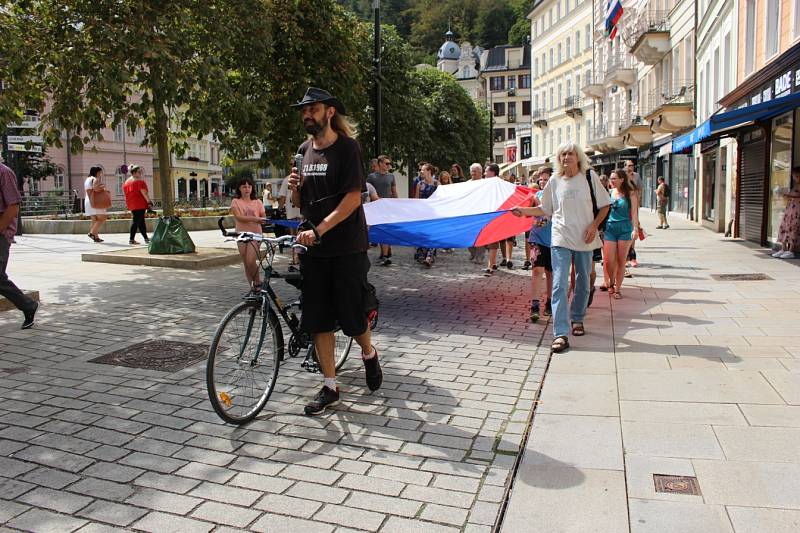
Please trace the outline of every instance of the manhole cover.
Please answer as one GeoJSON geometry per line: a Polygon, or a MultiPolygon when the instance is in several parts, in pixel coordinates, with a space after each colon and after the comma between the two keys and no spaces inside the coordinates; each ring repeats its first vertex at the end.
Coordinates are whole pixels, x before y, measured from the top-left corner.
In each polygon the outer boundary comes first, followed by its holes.
{"type": "Polygon", "coordinates": [[[197,361],[203,359],[207,356],[208,346],[174,341],[150,340],[89,360],[95,363],[168,372],[174,372],[184,368],[197,361]]]}
{"type": "Polygon", "coordinates": [[[696,477],[688,476],[678,476],[657,474],[653,474],[656,492],[695,495],[701,495],[699,485],[696,477]]]}
{"type": "Polygon", "coordinates": [[[751,273],[747,274],[712,274],[711,277],[716,280],[721,281],[752,281],[771,280],[774,279],[765,274],[761,273],[751,273]]]}

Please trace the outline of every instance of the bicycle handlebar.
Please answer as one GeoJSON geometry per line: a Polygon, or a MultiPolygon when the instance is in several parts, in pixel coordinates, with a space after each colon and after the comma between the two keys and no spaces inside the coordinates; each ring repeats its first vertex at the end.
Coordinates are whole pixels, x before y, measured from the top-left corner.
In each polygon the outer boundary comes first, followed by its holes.
{"type": "Polygon", "coordinates": [[[295,237],[291,235],[284,235],[280,237],[272,238],[261,235],[251,232],[239,232],[226,230],[224,226],[224,217],[218,218],[218,227],[224,236],[234,239],[238,242],[248,242],[252,241],[263,242],[280,246],[286,245],[306,251],[307,247],[295,242],[295,237]]]}

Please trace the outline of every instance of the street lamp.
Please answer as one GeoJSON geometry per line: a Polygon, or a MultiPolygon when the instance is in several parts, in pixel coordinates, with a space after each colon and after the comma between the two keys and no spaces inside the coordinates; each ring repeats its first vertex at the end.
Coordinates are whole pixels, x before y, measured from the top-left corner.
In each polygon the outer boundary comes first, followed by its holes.
{"type": "Polygon", "coordinates": [[[380,23],[380,0],[373,0],[374,18],[374,51],[373,62],[375,75],[374,76],[374,111],[375,133],[374,148],[375,152],[374,156],[378,158],[382,151],[381,146],[381,107],[382,103],[381,92],[381,46],[380,23]]]}

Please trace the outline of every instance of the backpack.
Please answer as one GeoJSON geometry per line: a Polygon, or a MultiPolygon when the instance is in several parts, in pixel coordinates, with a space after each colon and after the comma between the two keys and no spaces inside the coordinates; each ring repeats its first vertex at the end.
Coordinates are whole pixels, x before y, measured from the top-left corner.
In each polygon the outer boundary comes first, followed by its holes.
{"type": "MultiPolygon", "coordinates": [[[[586,178],[589,185],[591,197],[593,214],[595,218],[599,211],[597,205],[597,201],[594,188],[594,184],[592,178],[590,169],[587,169],[586,174],[586,178]]],[[[598,226],[598,231],[602,232],[605,230],[607,221],[610,214],[610,209],[604,218],[598,226]]]]}
{"type": "Polygon", "coordinates": [[[664,195],[666,199],[669,199],[671,195],[671,189],[667,183],[665,181],[664,183],[664,195]]]}

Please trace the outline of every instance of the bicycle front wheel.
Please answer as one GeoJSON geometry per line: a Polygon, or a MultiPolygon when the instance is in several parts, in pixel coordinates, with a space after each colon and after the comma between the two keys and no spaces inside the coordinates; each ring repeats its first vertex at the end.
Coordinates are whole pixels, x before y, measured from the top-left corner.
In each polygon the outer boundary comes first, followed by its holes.
{"type": "Polygon", "coordinates": [[[209,352],[206,371],[207,387],[210,401],[215,411],[224,421],[235,424],[243,424],[255,418],[267,402],[274,388],[284,347],[282,334],[276,313],[269,307],[265,316],[259,301],[247,301],[239,304],[229,311],[220,323],[214,336],[209,352]]]}

